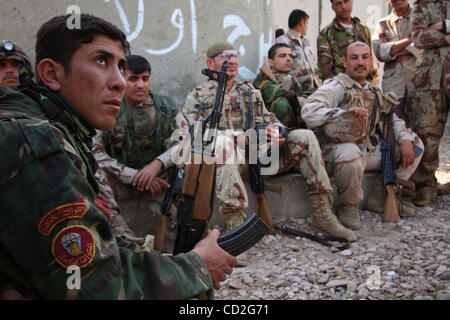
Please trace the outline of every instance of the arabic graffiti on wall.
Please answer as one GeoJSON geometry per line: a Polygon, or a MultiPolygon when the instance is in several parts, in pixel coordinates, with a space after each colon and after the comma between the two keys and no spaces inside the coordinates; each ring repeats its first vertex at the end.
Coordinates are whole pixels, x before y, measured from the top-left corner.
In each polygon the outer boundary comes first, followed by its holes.
{"type": "MultiPolygon", "coordinates": [[[[186,36],[185,27],[186,21],[185,16],[181,8],[175,8],[171,14],[170,21],[170,27],[178,30],[178,36],[173,41],[171,45],[165,48],[145,48],[144,50],[151,55],[165,55],[175,51],[180,45],[185,37],[191,37],[193,55],[197,54],[198,25],[197,22],[197,12],[195,4],[195,0],[189,0],[190,14],[191,34],[186,36]]],[[[122,26],[127,38],[130,43],[138,38],[144,27],[145,17],[145,11],[144,0],[135,0],[137,3],[137,19],[133,30],[128,17],[122,5],[120,0],[102,0],[106,3],[113,2],[116,9],[119,15],[122,26]]],[[[223,30],[231,30],[226,40],[234,45],[240,37],[247,37],[254,34],[241,16],[234,14],[228,14],[223,17],[223,30]]],[[[267,42],[265,31],[259,34],[258,66],[255,72],[244,65],[239,66],[239,74],[243,79],[248,80],[255,78],[257,71],[264,63],[265,56],[267,52],[272,44],[272,29],[270,26],[267,31],[267,42]]],[[[245,45],[241,44],[238,49],[241,57],[251,53],[247,52],[245,45]]],[[[267,5],[271,4],[271,0],[266,0],[267,5]]],[[[246,0],[249,4],[254,0],[246,0]]]]}

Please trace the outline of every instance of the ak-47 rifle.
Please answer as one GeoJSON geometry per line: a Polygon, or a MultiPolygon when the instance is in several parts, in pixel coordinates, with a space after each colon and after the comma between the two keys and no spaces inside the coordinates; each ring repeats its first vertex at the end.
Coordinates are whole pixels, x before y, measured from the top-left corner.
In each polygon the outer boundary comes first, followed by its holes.
{"type": "Polygon", "coordinates": [[[386,195],[384,205],[384,211],[383,220],[389,222],[396,222],[400,221],[400,217],[394,188],[394,184],[396,180],[395,174],[393,145],[394,147],[393,126],[393,106],[390,111],[385,114],[382,138],[381,142],[382,162],[382,182],[386,189],[386,195]]]}
{"type": "MultiPolygon", "coordinates": [[[[257,158],[257,163],[249,163],[249,173],[251,189],[255,193],[258,203],[258,216],[269,226],[270,230],[270,234],[275,234],[276,232],[273,221],[272,215],[268,206],[267,201],[265,195],[265,188],[268,188],[273,191],[281,194],[281,186],[278,191],[276,187],[265,182],[261,173],[261,163],[258,156],[257,158]]],[[[254,108],[252,94],[252,90],[250,87],[247,92],[243,93],[248,96],[249,102],[249,107],[246,114],[247,122],[248,129],[264,130],[265,126],[255,126],[254,108]]],[[[256,132],[256,136],[259,137],[259,132],[256,132]]]]}
{"type": "Polygon", "coordinates": [[[164,250],[167,230],[171,221],[170,218],[170,209],[172,205],[178,206],[181,196],[184,179],[185,171],[184,169],[178,167],[174,167],[171,178],[170,182],[170,186],[165,195],[164,201],[161,206],[160,218],[157,232],[155,236],[154,249],[161,252],[164,250]]]}
{"type": "MultiPolygon", "coordinates": [[[[204,119],[193,124],[191,137],[197,136],[205,137],[205,133],[208,133],[206,141],[199,144],[192,139],[190,161],[186,166],[185,176],[182,190],[182,194],[177,211],[177,234],[173,253],[176,254],[190,251],[206,232],[208,222],[212,213],[214,191],[215,187],[216,164],[214,152],[215,142],[215,136],[219,127],[228,77],[227,70],[228,62],[224,61],[219,72],[203,68],[202,73],[212,79],[217,80],[218,86],[213,107],[209,116],[204,119]],[[195,160],[200,154],[202,162],[196,164],[195,160]],[[205,153],[207,149],[209,154],[205,153]]],[[[262,220],[254,215],[242,225],[228,234],[218,238],[218,245],[231,254],[236,256],[248,249],[261,239],[269,230],[262,220]]]]}

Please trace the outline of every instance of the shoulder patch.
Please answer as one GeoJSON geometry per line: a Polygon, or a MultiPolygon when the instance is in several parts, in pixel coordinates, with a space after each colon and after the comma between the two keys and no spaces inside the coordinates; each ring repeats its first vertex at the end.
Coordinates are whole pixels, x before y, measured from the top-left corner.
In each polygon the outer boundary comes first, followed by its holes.
{"type": "Polygon", "coordinates": [[[56,225],[61,222],[68,219],[81,219],[85,214],[88,208],[88,206],[84,199],[80,199],[75,201],[64,204],[55,208],[42,217],[38,222],[38,230],[42,235],[48,236],[56,225]]]}
{"type": "Polygon", "coordinates": [[[91,263],[95,255],[95,241],[92,232],[86,227],[79,225],[74,225],[63,229],[54,237],[52,244],[52,253],[55,259],[62,267],[66,268],[72,265],[76,265],[80,268],[84,268],[91,263]]]}

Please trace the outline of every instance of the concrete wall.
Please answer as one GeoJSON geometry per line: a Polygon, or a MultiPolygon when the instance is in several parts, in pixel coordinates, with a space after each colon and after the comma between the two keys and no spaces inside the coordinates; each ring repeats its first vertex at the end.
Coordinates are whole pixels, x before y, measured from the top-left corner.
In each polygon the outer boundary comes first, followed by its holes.
{"type": "Polygon", "coordinates": [[[152,87],[158,93],[172,95],[181,104],[189,90],[207,79],[200,72],[205,66],[206,50],[214,41],[227,40],[233,43],[241,53],[240,79],[254,78],[258,69],[263,63],[263,58],[273,41],[271,5],[273,0],[210,0],[206,1],[194,0],[168,0],[164,1],[146,0],[0,0],[0,22],[1,38],[14,41],[24,48],[34,61],[35,35],[40,25],[54,16],[66,13],[69,5],[78,5],[82,13],[88,13],[101,17],[114,23],[126,33],[131,44],[133,53],[145,56],[151,63],[153,68],[152,87]]]}

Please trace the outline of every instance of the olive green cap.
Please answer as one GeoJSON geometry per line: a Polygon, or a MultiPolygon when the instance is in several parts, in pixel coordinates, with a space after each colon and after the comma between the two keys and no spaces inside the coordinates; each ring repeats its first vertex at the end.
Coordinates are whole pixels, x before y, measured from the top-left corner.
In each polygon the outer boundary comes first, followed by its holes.
{"type": "Polygon", "coordinates": [[[236,50],[232,44],[228,42],[217,42],[208,48],[207,53],[207,57],[210,58],[211,58],[227,50],[236,50]]]}

